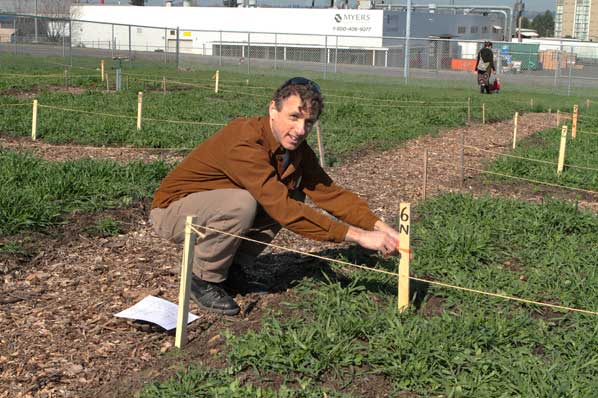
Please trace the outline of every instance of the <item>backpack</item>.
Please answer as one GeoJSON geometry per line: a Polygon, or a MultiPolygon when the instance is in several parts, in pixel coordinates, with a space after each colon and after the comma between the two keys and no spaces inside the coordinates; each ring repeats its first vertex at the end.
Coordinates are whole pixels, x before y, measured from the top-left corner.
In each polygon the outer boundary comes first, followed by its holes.
{"type": "Polygon", "coordinates": [[[478,71],[485,72],[486,72],[489,66],[490,66],[490,62],[484,62],[481,56],[477,66],[478,71]]]}

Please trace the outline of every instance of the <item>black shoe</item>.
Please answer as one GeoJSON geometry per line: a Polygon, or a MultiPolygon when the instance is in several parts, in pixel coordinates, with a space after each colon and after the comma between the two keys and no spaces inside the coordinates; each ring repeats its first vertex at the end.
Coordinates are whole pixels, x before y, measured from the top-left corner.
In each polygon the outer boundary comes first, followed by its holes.
{"type": "Polygon", "coordinates": [[[239,306],[220,284],[204,281],[193,275],[191,286],[191,297],[200,308],[216,313],[228,315],[236,315],[240,310],[239,306]]]}
{"type": "Polygon", "coordinates": [[[234,292],[242,294],[250,293],[265,294],[269,292],[269,286],[258,281],[250,279],[240,264],[232,264],[228,272],[228,278],[221,284],[226,288],[234,292]]]}

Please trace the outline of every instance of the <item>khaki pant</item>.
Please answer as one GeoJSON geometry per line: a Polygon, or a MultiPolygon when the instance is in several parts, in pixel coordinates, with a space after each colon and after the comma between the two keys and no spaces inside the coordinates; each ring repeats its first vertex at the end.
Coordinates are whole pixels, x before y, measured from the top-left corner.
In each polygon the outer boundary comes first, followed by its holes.
{"type": "MultiPolygon", "coordinates": [[[[184,242],[184,232],[186,217],[190,215],[197,217],[197,224],[268,243],[272,240],[281,228],[262,208],[248,191],[240,189],[223,189],[194,193],[172,203],[166,208],[154,208],[150,214],[150,220],[157,234],[162,237],[178,243],[184,242]]],[[[266,246],[225,235],[220,233],[204,230],[206,234],[204,238],[198,237],[194,250],[193,271],[200,278],[207,281],[217,283],[222,282],[227,278],[228,270],[232,263],[246,264],[251,263],[266,246]]]]}

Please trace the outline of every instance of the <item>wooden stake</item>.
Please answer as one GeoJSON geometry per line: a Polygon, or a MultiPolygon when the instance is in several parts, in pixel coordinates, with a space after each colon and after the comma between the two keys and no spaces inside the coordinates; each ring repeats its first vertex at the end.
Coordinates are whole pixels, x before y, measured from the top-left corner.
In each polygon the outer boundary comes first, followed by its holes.
{"type": "Polygon", "coordinates": [[[461,132],[460,141],[460,187],[463,188],[464,180],[464,133],[463,131],[461,132]]]}
{"type": "Polygon", "coordinates": [[[560,124],[560,110],[557,109],[556,118],[556,126],[558,127],[560,124]]]}
{"type": "Polygon", "coordinates": [[[214,76],[215,80],[215,93],[218,93],[219,87],[219,70],[217,70],[214,76]]]}
{"type": "Polygon", "coordinates": [[[110,91],[109,84],[109,76],[107,72],[105,74],[106,87],[106,91],[108,92],[110,91]]]}
{"type": "Polygon", "coordinates": [[[590,108],[590,99],[586,99],[586,109],[589,110],[590,108]]]}
{"type": "Polygon", "coordinates": [[[551,108],[549,108],[548,111],[549,114],[551,114],[551,108]]]}
{"type": "Polygon", "coordinates": [[[143,92],[139,92],[138,95],[138,105],[137,124],[137,130],[141,130],[142,113],[143,97],[143,92]]]}
{"type": "Polygon", "coordinates": [[[249,86],[249,79],[246,79],[246,86],[249,86]]]}
{"type": "Polygon", "coordinates": [[[561,138],[559,154],[557,172],[557,174],[559,177],[562,173],[564,166],[565,155],[567,138],[567,125],[563,125],[562,127],[561,138]]]}
{"type": "Polygon", "coordinates": [[[32,117],[32,140],[35,141],[37,137],[37,118],[38,100],[34,98],[33,102],[32,117]]]}
{"type": "Polygon", "coordinates": [[[428,164],[428,151],[426,148],[424,151],[423,177],[423,198],[424,202],[426,200],[427,192],[427,184],[428,164]]]}
{"type": "Polygon", "coordinates": [[[162,82],[163,94],[166,94],[166,78],[163,76],[162,82]]]}
{"type": "Polygon", "coordinates": [[[400,203],[400,215],[399,238],[399,251],[401,255],[399,266],[398,287],[398,310],[403,313],[407,308],[409,304],[409,295],[410,253],[410,203],[400,203]]]}
{"type": "Polygon", "coordinates": [[[514,150],[516,147],[517,136],[518,122],[518,117],[519,115],[517,111],[514,116],[514,121],[513,140],[513,144],[512,146],[514,150]]]}
{"type": "Polygon", "coordinates": [[[320,165],[323,169],[325,166],[325,161],[324,156],[325,156],[322,137],[320,125],[320,124],[319,120],[316,124],[317,141],[319,154],[320,161],[320,165]]]}
{"type": "Polygon", "coordinates": [[[192,216],[187,216],[185,227],[185,236],[182,263],[178,305],[177,325],[175,339],[175,347],[181,349],[188,341],[187,330],[189,307],[189,297],[192,275],[192,268],[195,242],[196,238],[196,233],[191,229],[196,219],[192,216]]]}
{"type": "Polygon", "coordinates": [[[467,122],[468,124],[471,123],[471,97],[468,97],[468,101],[467,116],[467,122]]]}
{"type": "Polygon", "coordinates": [[[486,118],[486,114],[485,103],[483,103],[482,106],[482,124],[485,124],[486,118]]]}
{"type": "Polygon", "coordinates": [[[64,70],[64,84],[65,88],[68,88],[68,71],[66,67],[64,70]]]}
{"type": "Polygon", "coordinates": [[[578,112],[579,108],[577,104],[575,104],[573,108],[572,125],[572,132],[571,130],[572,135],[572,139],[574,139],[576,138],[577,126],[578,116],[578,112]]]}
{"type": "Polygon", "coordinates": [[[534,110],[533,109],[534,105],[534,101],[532,97],[530,100],[530,109],[534,110]]]}
{"type": "Polygon", "coordinates": [[[100,62],[100,67],[101,81],[103,82],[105,78],[105,62],[106,61],[102,60],[100,62]]]}

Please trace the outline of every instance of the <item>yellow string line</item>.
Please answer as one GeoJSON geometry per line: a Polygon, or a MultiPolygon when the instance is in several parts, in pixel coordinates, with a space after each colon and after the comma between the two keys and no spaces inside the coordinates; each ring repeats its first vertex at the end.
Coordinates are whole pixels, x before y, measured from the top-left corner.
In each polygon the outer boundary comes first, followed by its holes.
{"type": "Polygon", "coordinates": [[[31,106],[31,104],[23,103],[21,104],[0,104],[0,107],[4,107],[21,106],[31,106]]]}
{"type": "MultiPolygon", "coordinates": [[[[413,108],[420,107],[420,104],[414,105],[392,105],[370,104],[359,104],[362,106],[371,107],[394,108],[413,108]]],[[[237,92],[229,90],[223,89],[218,90],[222,92],[233,93],[239,95],[239,94],[257,97],[262,99],[265,95],[256,94],[244,92],[237,92]]],[[[428,105],[427,108],[464,108],[468,105],[428,105]]],[[[346,103],[340,103],[331,101],[327,101],[325,105],[346,105],[346,103]]]]}
{"type": "Polygon", "coordinates": [[[590,119],[594,120],[598,119],[598,116],[591,116],[583,114],[579,114],[578,117],[578,119],[590,119]]]}
{"type": "Polygon", "coordinates": [[[413,277],[410,276],[409,278],[416,281],[428,283],[434,285],[455,289],[469,292],[481,294],[493,297],[516,301],[535,305],[570,311],[583,313],[593,315],[598,315],[598,312],[589,310],[570,307],[535,301],[501,294],[488,292],[483,291],[449,284],[446,283],[433,281],[421,278],[413,277]]]}
{"type": "Polygon", "coordinates": [[[476,171],[481,173],[495,175],[510,178],[531,182],[539,184],[578,191],[584,192],[592,194],[598,194],[598,191],[594,191],[580,188],[561,185],[547,182],[520,177],[503,174],[489,171],[481,170],[469,167],[464,167],[470,170],[476,171]]]}
{"type": "MultiPolygon", "coordinates": [[[[88,111],[75,109],[65,108],[47,105],[43,105],[39,104],[38,106],[40,107],[58,110],[75,112],[96,115],[103,116],[107,116],[132,119],[136,119],[136,116],[120,115],[88,111]]],[[[184,124],[201,125],[220,126],[224,126],[227,124],[221,123],[202,122],[184,121],[180,121],[163,119],[147,118],[143,118],[144,121],[151,121],[184,124]]]]}
{"type": "Polygon", "coordinates": [[[581,131],[577,133],[582,134],[597,135],[598,135],[598,133],[597,132],[581,131]]]}
{"type": "MultiPolygon", "coordinates": [[[[461,101],[417,101],[385,99],[362,97],[356,97],[344,95],[326,94],[325,97],[334,97],[355,99],[362,100],[377,101],[395,103],[407,103],[430,104],[462,104],[467,102],[461,101]]],[[[199,84],[196,82],[191,82],[168,80],[168,76],[163,76],[170,82],[181,84],[213,89],[213,86],[206,86],[199,84]]],[[[273,91],[277,88],[262,86],[245,86],[249,89],[261,89],[273,91]]],[[[239,83],[245,85],[245,81],[239,80],[231,80],[227,79],[225,83],[239,83]]],[[[155,76],[149,76],[157,80],[147,80],[150,81],[162,82],[162,80],[155,76]]],[[[128,74],[130,76],[142,76],[144,75],[128,74]]],[[[258,95],[257,93],[252,95],[258,95]]]]}
{"type": "Polygon", "coordinates": [[[170,123],[181,124],[201,125],[216,126],[226,126],[226,124],[224,123],[201,122],[185,121],[181,121],[165,119],[143,118],[144,121],[166,122],[170,123]]]}
{"type": "Polygon", "coordinates": [[[31,78],[50,77],[63,77],[63,74],[57,74],[37,75],[28,75],[18,74],[2,73],[4,74],[0,74],[0,76],[11,76],[16,77],[31,78]]]}
{"type": "MultiPolygon", "coordinates": [[[[398,273],[382,270],[348,262],[317,255],[307,252],[260,241],[234,234],[222,231],[205,226],[196,225],[192,225],[191,229],[203,238],[205,233],[199,231],[196,227],[244,240],[294,253],[295,253],[322,260],[365,270],[367,271],[380,273],[396,277],[400,277],[398,273]]],[[[598,315],[598,312],[589,310],[552,304],[536,301],[495,293],[453,285],[446,283],[415,277],[409,276],[409,279],[430,284],[448,288],[470,292],[498,298],[526,303],[541,306],[593,315],[598,315]]]]}
{"type": "Polygon", "coordinates": [[[46,105],[38,104],[38,107],[58,110],[74,112],[102,116],[108,116],[121,118],[136,119],[136,117],[134,116],[122,115],[118,115],[96,112],[88,111],[75,109],[65,108],[48,105],[46,105]]]}
{"type": "MultiPolygon", "coordinates": [[[[529,158],[497,152],[484,149],[468,145],[464,145],[464,148],[468,148],[493,154],[506,157],[535,162],[552,165],[558,165],[558,163],[556,162],[547,161],[539,159],[529,158]]],[[[588,167],[572,165],[568,164],[563,165],[570,168],[574,168],[593,171],[598,171],[598,169],[588,167]]]]}
{"type": "Polygon", "coordinates": [[[298,250],[260,241],[249,238],[226,232],[218,230],[206,226],[194,225],[190,228],[194,231],[203,234],[193,227],[198,227],[214,232],[245,240],[279,249],[286,251],[293,252],[299,254],[303,254],[308,256],[326,261],[334,261],[338,263],[351,266],[370,271],[395,276],[399,274],[388,271],[378,269],[370,268],[365,266],[354,264],[340,260],[333,260],[329,258],[298,250]]]}
{"type": "MultiPolygon", "coordinates": [[[[598,191],[594,191],[580,188],[561,185],[547,182],[520,177],[499,173],[483,170],[478,169],[466,166],[463,168],[473,171],[486,174],[490,174],[499,176],[521,180],[529,182],[561,188],[584,192],[592,194],[598,194],[598,191]]],[[[454,162],[453,164],[446,162],[440,161],[436,161],[437,164],[446,165],[446,166],[455,167],[454,162]]]]}
{"type": "MultiPolygon", "coordinates": [[[[54,148],[73,148],[75,147],[81,149],[99,150],[101,151],[105,149],[116,150],[143,151],[163,151],[167,152],[188,151],[195,149],[193,148],[184,148],[186,147],[176,148],[172,147],[166,148],[144,147],[133,147],[111,146],[103,146],[103,147],[84,145],[59,145],[44,143],[44,146],[54,148]]],[[[14,147],[22,146],[24,143],[18,143],[4,142],[4,144],[14,147]]],[[[3,143],[1,137],[0,139],[0,143],[3,143]]],[[[38,145],[33,144],[33,148],[38,145]]]]}

